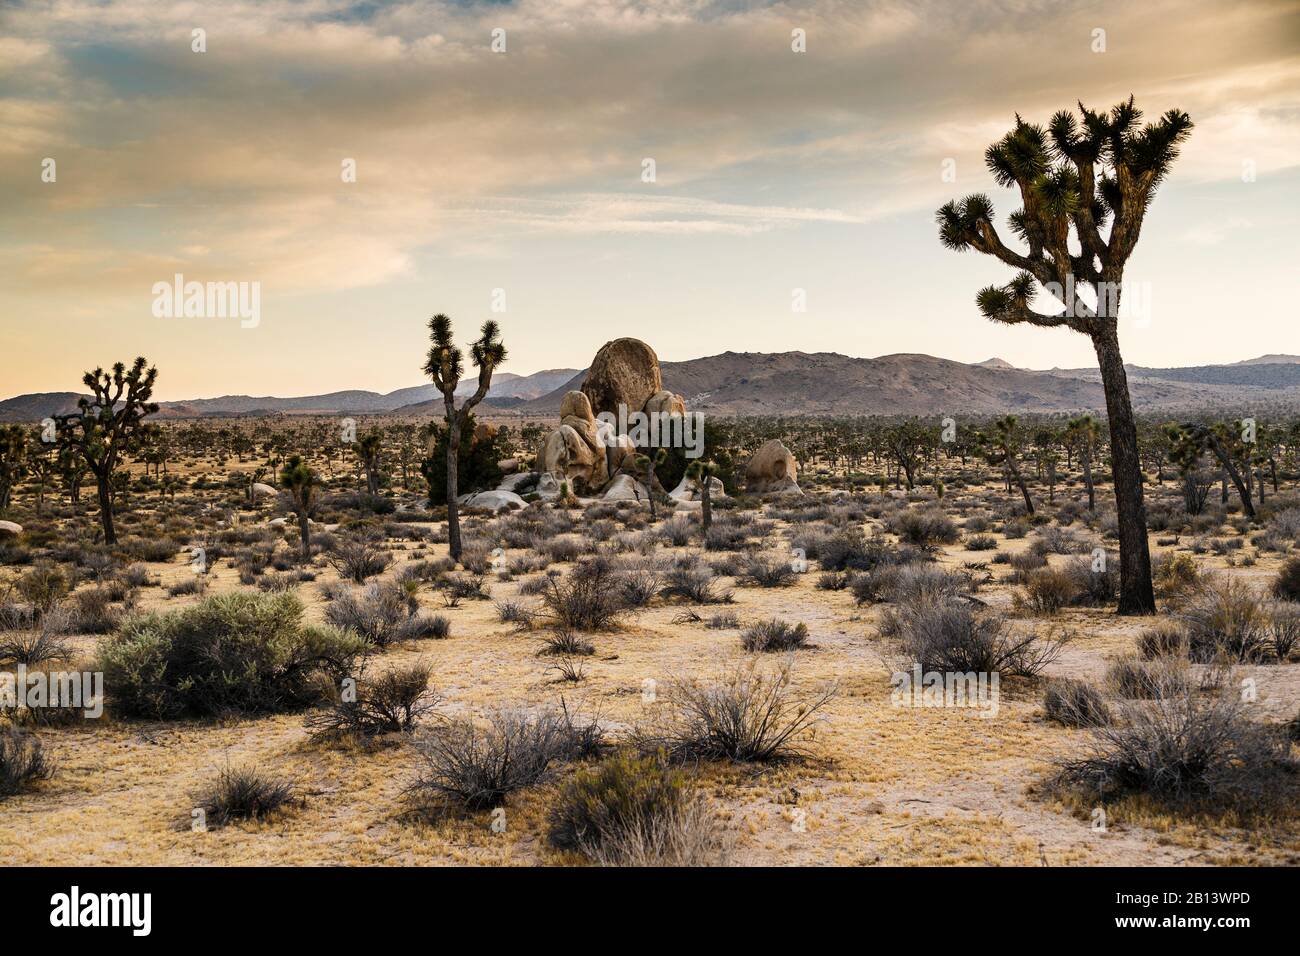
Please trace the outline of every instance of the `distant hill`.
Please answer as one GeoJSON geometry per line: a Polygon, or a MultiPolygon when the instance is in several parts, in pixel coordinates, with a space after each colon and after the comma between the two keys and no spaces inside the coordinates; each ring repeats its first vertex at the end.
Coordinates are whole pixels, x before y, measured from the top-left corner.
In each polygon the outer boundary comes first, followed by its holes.
{"type": "Polygon", "coordinates": [[[1241,361],[1231,364],[1235,366],[1250,365],[1285,364],[1295,364],[1300,363],[1300,356],[1287,354],[1270,354],[1251,359],[1241,361]]]}
{"type": "MultiPolygon", "coordinates": [[[[861,359],[834,353],[725,353],[686,361],[661,363],[664,386],[684,396],[689,408],[719,415],[756,414],[906,414],[911,415],[1073,412],[1105,408],[1097,368],[1033,370],[1015,368],[999,358],[970,365],[922,354],[900,354],[861,359]]],[[[1234,364],[1176,368],[1126,367],[1135,406],[1140,409],[1238,407],[1249,401],[1300,407],[1300,361],[1262,361],[1291,357],[1276,355],[1234,364]]],[[[251,416],[270,414],[369,414],[438,415],[442,401],[430,383],[386,393],[352,390],[292,398],[235,396],[164,403],[160,415],[167,418],[251,416]]],[[[562,368],[521,376],[499,373],[484,407],[545,418],[557,414],[563,394],[582,385],[586,371],[562,368]]],[[[0,403],[0,421],[33,421],[75,407],[76,392],[24,395],[0,403]]],[[[462,383],[462,393],[475,387],[472,380],[462,383]]]]}

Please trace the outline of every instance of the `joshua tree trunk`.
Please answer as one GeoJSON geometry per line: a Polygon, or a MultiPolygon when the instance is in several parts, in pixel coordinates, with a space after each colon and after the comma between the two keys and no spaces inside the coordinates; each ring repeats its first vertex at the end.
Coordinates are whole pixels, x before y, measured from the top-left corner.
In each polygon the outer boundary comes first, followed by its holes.
{"type": "Polygon", "coordinates": [[[448,425],[449,429],[446,459],[447,472],[446,479],[446,492],[448,515],[448,537],[449,555],[454,561],[459,562],[462,554],[462,545],[459,522],[457,497],[458,491],[458,460],[460,441],[460,415],[448,410],[448,425]]]}
{"type": "Polygon", "coordinates": [[[1008,452],[1008,470],[1022,494],[1026,507],[1027,513],[1031,515],[1035,514],[1035,508],[1026,483],[1018,467],[1014,463],[1009,452],[1008,452]]]}
{"type": "Polygon", "coordinates": [[[1080,453],[1086,488],[1088,496],[1088,506],[1090,511],[1095,511],[1095,489],[1091,464],[1091,452],[1086,443],[1080,453]]]}
{"type": "Polygon", "coordinates": [[[1136,428],[1130,401],[1126,374],[1115,328],[1113,324],[1092,337],[1099,364],[1106,399],[1111,449],[1112,477],[1116,498],[1121,564],[1119,614],[1142,614],[1155,612],[1155,602],[1151,579],[1151,566],[1136,428]]]}
{"type": "Polygon", "coordinates": [[[310,561],[310,542],[309,519],[306,507],[300,507],[297,514],[299,525],[302,559],[304,563],[310,561]]]}
{"type": "Polygon", "coordinates": [[[706,533],[711,526],[712,517],[711,504],[711,492],[709,476],[703,476],[701,487],[701,519],[702,530],[706,533]]]}
{"type": "Polygon", "coordinates": [[[96,476],[98,502],[100,507],[100,518],[104,534],[105,544],[112,545],[117,543],[114,526],[113,513],[113,499],[110,474],[96,476]]]}

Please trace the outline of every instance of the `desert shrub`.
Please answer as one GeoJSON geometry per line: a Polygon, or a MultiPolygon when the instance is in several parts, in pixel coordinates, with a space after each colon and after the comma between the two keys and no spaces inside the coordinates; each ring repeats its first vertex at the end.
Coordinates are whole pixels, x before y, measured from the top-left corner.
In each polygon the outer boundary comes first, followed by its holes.
{"type": "Polygon", "coordinates": [[[920,547],[928,547],[938,544],[951,544],[958,540],[959,531],[955,523],[941,510],[936,508],[913,509],[909,508],[895,514],[890,523],[890,530],[897,534],[902,541],[920,547]]]}
{"type": "Polygon", "coordinates": [[[1085,553],[1091,549],[1091,544],[1080,538],[1069,529],[1054,525],[1046,525],[1038,528],[1031,544],[1031,550],[1044,554],[1058,554],[1063,555],[1085,553]]]}
{"type": "Polygon", "coordinates": [[[121,610],[112,606],[112,596],[109,590],[103,586],[75,591],[71,598],[71,609],[76,633],[85,634],[105,634],[115,629],[120,623],[123,616],[121,610]]]}
{"type": "Polygon", "coordinates": [[[699,604],[730,603],[732,599],[732,592],[720,590],[718,581],[711,569],[702,565],[696,558],[687,558],[676,561],[665,575],[666,584],[663,592],[665,596],[681,598],[699,604]]]}
{"type": "Polygon", "coordinates": [[[824,572],[817,577],[816,586],[818,590],[837,591],[843,590],[848,587],[851,577],[849,573],[845,572],[824,572]]]}
{"type": "Polygon", "coordinates": [[[963,523],[963,529],[970,535],[979,535],[989,530],[990,526],[990,522],[987,516],[983,514],[975,514],[966,518],[963,523]]]}
{"type": "Polygon", "coordinates": [[[689,519],[682,517],[675,517],[660,526],[659,532],[668,543],[675,547],[683,547],[689,544],[695,529],[689,519]]]}
{"type": "Polygon", "coordinates": [[[1280,602],[1273,605],[1267,612],[1267,640],[1274,656],[1280,664],[1288,661],[1294,651],[1300,647],[1300,604],[1280,602]]]}
{"type": "Polygon", "coordinates": [[[388,566],[391,560],[388,553],[371,542],[360,538],[348,538],[336,541],[329,559],[330,563],[342,577],[359,584],[364,583],[366,579],[382,573],[388,566]]]}
{"type": "Polygon", "coordinates": [[[153,587],[159,584],[158,580],[150,577],[148,567],[141,563],[134,563],[127,566],[122,573],[122,581],[129,588],[153,587]]]}
{"type": "Polygon", "coordinates": [[[1243,662],[1259,661],[1267,656],[1267,621],[1258,597],[1249,586],[1238,580],[1216,577],[1200,592],[1187,599],[1180,607],[1178,617],[1187,635],[1189,654],[1194,661],[1205,663],[1220,660],[1243,662]]]}
{"type": "Polygon", "coordinates": [[[40,564],[18,578],[14,586],[18,594],[40,612],[47,611],[60,601],[68,592],[69,587],[67,578],[62,569],[55,565],[40,564]]]}
{"type": "Polygon", "coordinates": [[[519,601],[502,601],[494,602],[499,621],[516,625],[520,629],[530,629],[536,617],[536,611],[519,601]]]}
{"type": "Polygon", "coordinates": [[[519,591],[520,595],[535,596],[545,593],[550,587],[550,575],[540,575],[527,579],[520,583],[519,591]]]}
{"type": "Polygon", "coordinates": [[[597,557],[580,563],[565,578],[549,578],[550,587],[543,595],[543,603],[558,629],[584,631],[607,630],[615,626],[624,607],[617,586],[617,575],[609,559],[597,557]]]}
{"type": "Polygon", "coordinates": [[[365,740],[384,734],[410,732],[419,718],[429,712],[437,705],[440,698],[428,688],[430,669],[427,665],[416,664],[388,671],[371,680],[363,674],[355,680],[353,695],[344,694],[341,688],[328,702],[325,710],[308,718],[306,725],[317,738],[351,738],[365,740]]]}
{"type": "Polygon", "coordinates": [[[469,576],[450,573],[445,575],[438,581],[438,588],[442,592],[444,603],[450,607],[457,606],[461,600],[490,600],[490,589],[485,576],[469,576]]]}
{"type": "Polygon", "coordinates": [[[1110,720],[1109,709],[1103,697],[1092,685],[1082,681],[1070,679],[1056,679],[1049,682],[1044,692],[1044,707],[1047,718],[1069,727],[1092,727],[1106,725],[1110,720]]]}
{"type": "Polygon", "coordinates": [[[327,622],[335,627],[352,632],[376,647],[385,647],[396,640],[399,626],[410,616],[411,610],[408,599],[401,589],[390,584],[372,584],[361,588],[354,588],[339,594],[325,607],[324,615],[327,622]]]}
{"type": "Polygon", "coordinates": [[[492,570],[494,557],[492,549],[486,541],[472,541],[466,543],[463,547],[461,558],[461,564],[466,571],[478,576],[485,575],[492,570]]]}
{"type": "Polygon", "coordinates": [[[1300,601],[1300,556],[1287,558],[1272,586],[1274,596],[1284,600],[1293,601],[1300,601]]]}
{"type": "Polygon", "coordinates": [[[704,535],[703,544],[706,551],[737,551],[745,549],[748,545],[750,534],[750,528],[734,520],[715,521],[704,535]]]}
{"type": "Polygon", "coordinates": [[[17,794],[41,780],[47,779],[53,774],[53,765],[45,754],[40,739],[13,726],[0,726],[0,800],[17,794]]]}
{"type": "Polygon", "coordinates": [[[902,559],[899,550],[883,538],[875,537],[869,539],[857,528],[837,532],[814,543],[796,538],[792,545],[803,549],[809,558],[816,558],[823,571],[870,571],[882,565],[899,563],[902,559]]]}
{"type": "Polygon", "coordinates": [[[1125,699],[1140,699],[1151,700],[1162,699],[1184,693],[1191,685],[1190,675],[1185,660],[1165,655],[1146,662],[1130,657],[1121,658],[1112,663],[1106,672],[1105,681],[1115,695],[1125,699]]]}
{"type": "Polygon", "coordinates": [[[747,583],[763,588],[786,587],[794,582],[795,572],[790,561],[779,558],[768,558],[756,555],[750,557],[743,566],[742,579],[747,583]]]}
{"type": "Polygon", "coordinates": [[[597,864],[627,866],[695,866],[716,864],[724,854],[724,845],[706,803],[687,789],[684,777],[655,756],[639,758],[627,754],[610,758],[590,770],[580,770],[562,790],[550,814],[549,841],[559,848],[578,851],[597,864]]]}
{"type": "Polygon", "coordinates": [[[1145,629],[1139,634],[1137,642],[1139,654],[1145,659],[1150,660],[1166,656],[1185,657],[1188,651],[1188,641],[1185,629],[1175,620],[1162,620],[1145,629]]]}
{"type": "Polygon", "coordinates": [[[587,552],[586,542],[580,537],[573,535],[563,535],[547,540],[539,546],[538,550],[547,555],[551,561],[559,563],[573,562],[587,552]]]}
{"type": "Polygon", "coordinates": [[[1293,813],[1296,805],[1294,790],[1295,762],[1289,757],[1283,736],[1246,719],[1238,694],[1204,695],[1189,687],[1150,703],[1126,705],[1123,719],[1097,729],[1090,755],[1063,763],[1051,782],[1054,788],[1077,792],[1090,803],[1138,794],[1180,809],[1232,809],[1248,814],[1265,808],[1282,807],[1293,813]]]}
{"type": "Polygon", "coordinates": [[[766,762],[804,755],[804,743],[814,731],[819,713],[837,692],[833,684],[803,695],[792,687],[789,666],[781,666],[768,673],[750,665],[736,670],[718,682],[708,683],[691,680],[670,681],[659,724],[634,729],[632,739],[643,753],[663,752],[674,762],[699,759],[727,759],[742,762],[766,762]]]}
{"type": "Polygon", "coordinates": [[[1118,555],[1108,552],[1101,570],[1097,570],[1093,560],[1085,557],[1075,557],[1062,564],[1061,570],[1071,582],[1073,590],[1066,602],[1072,606],[1103,606],[1117,601],[1120,587],[1120,563],[1118,555]]]}
{"type": "Polygon", "coordinates": [[[1199,566],[1193,557],[1187,554],[1172,554],[1157,557],[1154,562],[1153,573],[1153,581],[1156,591],[1161,595],[1167,597],[1175,597],[1196,591],[1203,587],[1205,582],[1199,566]]]}
{"type": "Polygon", "coordinates": [[[746,651],[776,652],[793,650],[807,646],[808,632],[807,624],[801,622],[793,624],[774,618],[754,624],[741,633],[742,644],[746,651]]]}
{"type": "Polygon", "coordinates": [[[409,791],[420,802],[438,801],[453,802],[473,811],[490,809],[503,803],[510,792],[548,780],[554,764],[572,754],[572,741],[562,715],[547,710],[533,717],[517,711],[499,711],[491,715],[486,726],[469,719],[454,719],[416,739],[416,747],[423,763],[421,774],[409,791]]]}
{"type": "Polygon", "coordinates": [[[712,615],[705,625],[707,627],[711,629],[731,629],[739,627],[739,619],[736,613],[732,612],[724,612],[712,615]]]}
{"type": "Polygon", "coordinates": [[[1013,520],[1009,520],[1005,522],[1002,528],[1002,532],[1005,538],[1013,540],[1024,538],[1029,532],[1029,522],[1021,517],[1013,520]]]}
{"type": "Polygon", "coordinates": [[[1029,574],[1024,586],[1024,596],[1016,595],[1016,604],[1038,614],[1051,615],[1058,613],[1060,609],[1072,603],[1078,593],[1073,578],[1063,570],[1049,568],[1039,569],[1029,574]]]}
{"type": "Polygon", "coordinates": [[[0,633],[0,666],[22,665],[29,668],[48,661],[69,659],[72,652],[71,645],[58,634],[49,628],[41,627],[35,630],[16,631],[0,633]]]}
{"type": "Polygon", "coordinates": [[[539,654],[546,655],[568,657],[579,657],[590,656],[595,653],[595,647],[578,633],[573,631],[561,628],[550,632],[542,637],[542,644],[539,654]]]}
{"type": "Polygon", "coordinates": [[[1032,631],[1016,635],[1000,613],[981,608],[959,598],[950,598],[936,600],[924,599],[907,601],[889,610],[881,624],[882,634],[893,638],[906,662],[918,664],[924,672],[1000,673],[1034,678],[1059,655],[1066,641],[1050,635],[1041,637],[1032,631]]]}
{"type": "Polygon", "coordinates": [[[884,565],[871,572],[855,575],[849,585],[858,603],[885,601],[896,603],[934,601],[968,593],[971,588],[970,578],[964,574],[948,571],[934,565],[884,565]]]}
{"type": "Polygon", "coordinates": [[[278,779],[262,769],[251,767],[227,767],[220,771],[215,781],[195,796],[195,806],[203,810],[205,824],[211,828],[219,828],[238,820],[261,820],[296,801],[294,786],[290,782],[278,779]]]}
{"type": "Polygon", "coordinates": [[[1043,553],[1033,550],[1026,550],[1010,556],[1010,563],[1012,570],[1012,580],[1022,584],[1026,583],[1032,573],[1048,566],[1047,558],[1043,553]]]}
{"type": "Polygon", "coordinates": [[[975,552],[996,550],[998,547],[998,542],[994,536],[986,534],[975,534],[967,537],[965,544],[966,550],[975,552]]]}
{"type": "Polygon", "coordinates": [[[664,576],[657,566],[649,562],[643,562],[619,571],[617,579],[617,589],[618,595],[624,605],[629,608],[640,608],[648,606],[661,590],[664,583],[664,576]]]}
{"type": "Polygon", "coordinates": [[[169,597],[187,596],[201,594],[206,591],[208,584],[206,577],[199,575],[191,575],[183,578],[167,587],[166,590],[169,597]]]}
{"type": "Polygon", "coordinates": [[[350,673],[354,662],[367,646],[361,638],[332,628],[304,624],[302,603],[292,594],[269,595],[235,592],[208,598],[182,611],[131,616],[100,647],[97,669],[104,671],[106,687],[114,706],[128,716],[159,718],[287,711],[307,706],[321,699],[320,674],[340,679],[350,673]]]}

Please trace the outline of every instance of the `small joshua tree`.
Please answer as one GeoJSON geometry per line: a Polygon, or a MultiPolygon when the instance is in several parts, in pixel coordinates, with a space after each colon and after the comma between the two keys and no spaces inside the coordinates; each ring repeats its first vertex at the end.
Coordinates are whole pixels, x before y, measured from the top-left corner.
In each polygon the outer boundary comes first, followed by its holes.
{"type": "Polygon", "coordinates": [[[474,367],[478,369],[478,384],[475,392],[457,408],[455,393],[464,370],[462,351],[454,345],[451,318],[439,312],[428,321],[431,343],[424,370],[444,397],[444,415],[448,432],[446,494],[448,513],[448,534],[449,554],[453,560],[460,561],[462,551],[457,500],[458,461],[463,420],[488,393],[493,372],[507,357],[506,349],[500,340],[499,327],[495,321],[486,321],[481,327],[480,338],[471,344],[470,351],[474,367]]]}
{"type": "Polygon", "coordinates": [[[145,357],[137,357],[129,370],[119,361],[109,373],[99,367],[83,376],[83,382],[93,395],[78,399],[78,412],[55,416],[57,438],[61,448],[76,451],[96,480],[101,521],[106,545],[117,543],[113,520],[114,492],[114,474],[124,455],[137,451],[148,432],[145,417],[158,412],[158,405],[150,401],[157,374],[156,367],[148,367],[145,357]]]}
{"type": "Polygon", "coordinates": [[[937,212],[941,243],[956,251],[973,249],[1021,270],[1009,284],[981,289],[976,300],[982,315],[995,322],[1067,329],[1089,336],[1097,356],[1106,403],[1121,555],[1120,614],[1147,614],[1155,611],[1136,425],[1118,335],[1118,313],[1124,270],[1138,240],[1143,221],[1158,188],[1168,174],[1193,125],[1186,112],[1170,109],[1154,124],[1140,125],[1142,114],[1131,97],[1106,113],[1079,106],[1079,118],[1066,109],[1055,114],[1046,128],[1016,118],[1014,129],[985,151],[986,164],[1001,187],[1016,187],[1024,205],[1007,222],[1026,248],[1024,252],[1005,245],[994,224],[993,202],[980,193],[947,203],[937,212]],[[1048,315],[1031,307],[1038,284],[1065,305],[1064,311],[1048,315]],[[1096,304],[1090,305],[1076,295],[1085,289],[1096,304]]]}
{"type": "Polygon", "coordinates": [[[310,561],[310,515],[315,506],[318,483],[318,476],[300,455],[294,455],[287,460],[280,473],[280,483],[291,495],[293,506],[299,524],[302,558],[304,562],[310,561]]]}
{"type": "Polygon", "coordinates": [[[712,524],[711,480],[718,470],[717,465],[698,458],[688,466],[687,476],[697,483],[700,489],[701,511],[701,527],[703,532],[707,532],[712,524]]]}
{"type": "Polygon", "coordinates": [[[361,436],[351,447],[358,457],[365,472],[366,476],[368,491],[371,496],[378,495],[379,488],[380,466],[379,462],[383,439],[381,431],[377,428],[361,436]]]}
{"type": "Polygon", "coordinates": [[[657,519],[655,492],[656,481],[655,474],[656,468],[667,460],[667,450],[663,448],[657,448],[653,455],[638,455],[635,460],[637,467],[645,472],[647,477],[646,485],[648,490],[651,520],[657,519]]]}

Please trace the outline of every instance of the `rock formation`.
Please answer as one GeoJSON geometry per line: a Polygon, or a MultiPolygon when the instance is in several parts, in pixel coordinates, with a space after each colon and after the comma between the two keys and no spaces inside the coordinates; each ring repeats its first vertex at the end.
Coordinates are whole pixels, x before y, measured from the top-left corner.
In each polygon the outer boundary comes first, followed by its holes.
{"type": "Polygon", "coordinates": [[[791,452],[778,439],[770,439],[758,449],[745,467],[744,475],[747,491],[758,494],[779,493],[803,494],[797,483],[798,464],[791,452]]]}
{"type": "MultiPolygon", "coordinates": [[[[535,470],[568,483],[574,494],[596,495],[621,473],[640,480],[635,464],[637,447],[627,435],[618,434],[610,423],[596,420],[602,412],[620,421],[636,413],[686,414],[684,399],[663,388],[657,356],[649,345],[636,339],[624,338],[608,342],[598,351],[579,391],[569,391],[561,402],[559,427],[545,436],[537,454],[535,470]]],[[[622,484],[617,493],[638,499],[643,498],[622,484]]]]}

